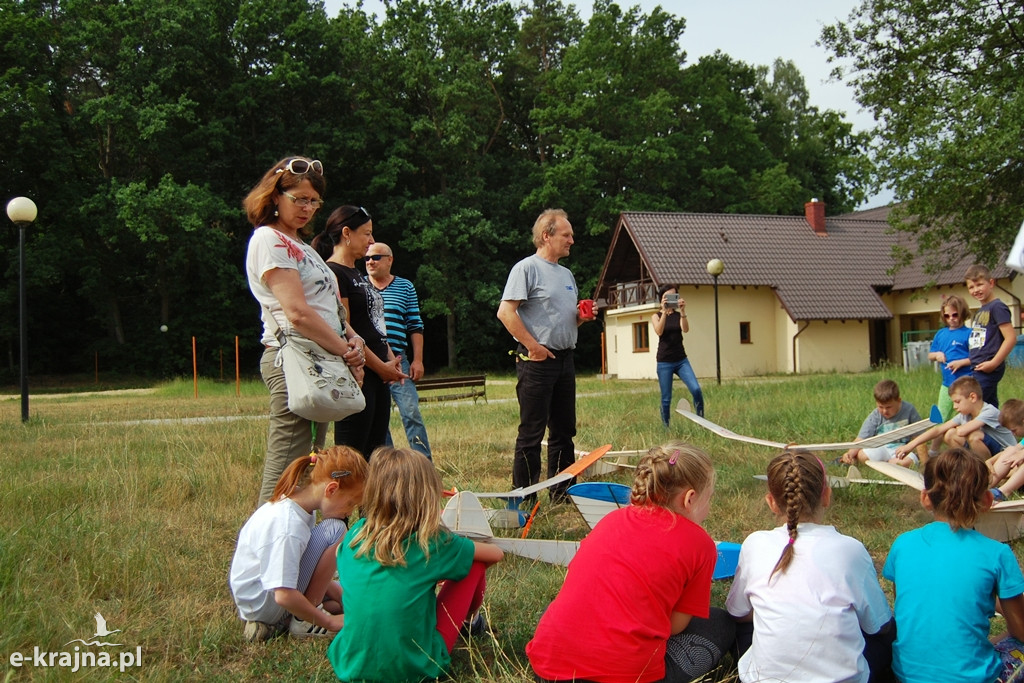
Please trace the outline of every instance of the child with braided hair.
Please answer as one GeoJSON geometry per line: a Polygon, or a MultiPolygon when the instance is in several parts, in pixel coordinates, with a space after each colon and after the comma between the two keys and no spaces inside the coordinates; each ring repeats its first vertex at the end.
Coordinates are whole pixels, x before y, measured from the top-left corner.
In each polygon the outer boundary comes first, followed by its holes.
{"type": "Polygon", "coordinates": [[[887,671],[891,648],[891,612],[864,544],[823,524],[826,510],[832,501],[824,464],[814,455],[804,450],[784,450],[769,463],[766,502],[782,526],[752,533],[742,544],[736,573],[725,607],[737,621],[740,681],[834,682],[839,681],[864,682],[887,671]]]}
{"type": "Polygon", "coordinates": [[[717,556],[715,544],[700,525],[708,514],[716,476],[709,455],[690,445],[676,442],[650,449],[637,466],[629,505],[608,514],[582,542],[569,567],[563,586],[542,617],[526,652],[538,680],[611,683],[686,682],[712,671],[733,642],[735,626],[723,610],[710,607],[711,580],[717,556]]]}
{"type": "Polygon", "coordinates": [[[250,642],[264,641],[283,632],[286,628],[294,637],[331,636],[342,628],[341,591],[338,581],[333,581],[335,552],[347,529],[344,521],[361,501],[367,474],[366,461],[359,452],[346,446],[334,446],[322,452],[296,458],[282,473],[269,500],[257,509],[241,529],[230,570],[229,585],[240,616],[245,621],[244,636],[250,642]],[[322,520],[317,524],[316,511],[321,512],[322,520]]]}
{"type": "Polygon", "coordinates": [[[978,517],[992,505],[993,495],[988,489],[989,472],[982,457],[964,448],[952,448],[929,460],[924,470],[924,488],[919,499],[923,507],[934,515],[935,521],[897,537],[891,546],[882,575],[894,583],[897,635],[893,648],[893,672],[904,683],[948,681],[985,683],[1023,680],[1021,667],[1024,633],[1024,577],[1012,549],[972,529],[978,517]],[[989,638],[991,617],[998,608],[1005,619],[1009,635],[994,646],[989,638]]]}

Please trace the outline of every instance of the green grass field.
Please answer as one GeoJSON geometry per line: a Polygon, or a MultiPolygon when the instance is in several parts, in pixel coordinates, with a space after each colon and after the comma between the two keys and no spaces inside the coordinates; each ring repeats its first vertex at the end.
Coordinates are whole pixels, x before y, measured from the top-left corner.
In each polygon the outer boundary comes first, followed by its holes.
{"type": "MultiPolygon", "coordinates": [[[[32,395],[31,420],[23,425],[17,395],[0,397],[0,615],[0,647],[6,680],[196,680],[335,680],[325,656],[326,643],[280,639],[261,645],[245,644],[226,584],[236,533],[255,507],[266,434],[266,391],[260,382],[245,382],[238,398],[233,384],[202,381],[195,399],[191,380],[123,393],[32,395]],[[33,663],[34,647],[43,652],[73,651],[76,639],[92,639],[95,612],[102,613],[122,647],[105,648],[113,653],[142,651],[142,664],[125,669],[78,671],[33,663]],[[11,666],[11,654],[28,655],[21,667],[11,666]]],[[[706,528],[715,539],[741,542],[749,532],[776,524],[763,501],[765,484],[754,480],[774,454],[770,449],[724,440],[676,416],[667,434],[659,422],[657,382],[579,379],[577,447],[590,448],[609,442],[617,449],[643,448],[677,437],[705,448],[716,463],[718,482],[706,528]]],[[[810,442],[851,439],[874,404],[870,389],[882,377],[892,377],[925,417],[938,392],[940,376],[925,369],[908,374],[892,369],[857,375],[837,374],[704,382],[708,418],[738,432],[781,441],[810,442]]],[[[423,404],[436,462],[446,486],[472,490],[507,490],[518,416],[513,377],[488,376],[488,403],[423,404]]],[[[491,570],[485,607],[496,636],[459,645],[453,655],[454,681],[530,681],[524,650],[539,616],[560,586],[565,570],[511,557],[491,570]]],[[[828,522],[864,542],[879,568],[895,535],[929,521],[912,490],[904,487],[857,485],[836,491],[828,522]]],[[[537,538],[582,538],[586,528],[574,507],[544,503],[530,535],[537,538]]],[[[1010,369],[999,388],[1002,399],[1024,396],[1024,370],[1010,369]]],[[[715,583],[712,604],[722,605],[730,585],[727,581],[715,583]]],[[[395,438],[404,442],[398,418],[394,414],[395,438]]],[[[689,396],[677,382],[676,399],[689,396]]],[[[628,474],[608,478],[628,484],[628,474]]]]}

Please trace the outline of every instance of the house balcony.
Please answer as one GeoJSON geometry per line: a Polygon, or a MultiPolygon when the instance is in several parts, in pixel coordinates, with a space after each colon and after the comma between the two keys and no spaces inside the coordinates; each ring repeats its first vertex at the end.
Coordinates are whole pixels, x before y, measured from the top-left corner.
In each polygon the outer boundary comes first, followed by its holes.
{"type": "Polygon", "coordinates": [[[607,287],[604,293],[606,300],[606,305],[602,307],[608,309],[624,308],[649,304],[655,304],[659,301],[657,293],[658,287],[654,282],[635,281],[633,282],[616,283],[607,287]]]}

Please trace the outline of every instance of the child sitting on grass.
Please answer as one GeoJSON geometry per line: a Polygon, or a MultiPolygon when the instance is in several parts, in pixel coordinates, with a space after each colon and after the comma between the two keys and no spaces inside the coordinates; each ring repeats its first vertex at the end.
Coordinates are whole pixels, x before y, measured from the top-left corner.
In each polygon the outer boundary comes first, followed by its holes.
{"type": "Polygon", "coordinates": [[[250,642],[264,641],[283,632],[286,627],[295,637],[328,636],[340,630],[343,624],[339,583],[332,581],[335,551],[346,530],[345,519],[360,502],[367,471],[365,460],[360,453],[346,446],[336,446],[295,459],[282,474],[269,501],[258,508],[241,529],[230,570],[229,585],[240,616],[245,621],[244,636],[250,642]],[[319,524],[315,521],[318,509],[323,518],[319,524]]]}
{"type": "Polygon", "coordinates": [[[725,607],[740,623],[737,628],[740,681],[865,682],[888,671],[891,654],[891,610],[880,586],[872,560],[862,543],[824,524],[825,513],[832,500],[823,463],[808,451],[783,451],[768,464],[768,493],[764,499],[782,525],[772,530],[753,532],[742,544],[736,573],[725,607]]]}
{"type": "Polygon", "coordinates": [[[990,484],[992,492],[997,502],[1005,501],[1010,494],[1018,490],[1024,483],[1024,468],[1019,467],[1024,461],[1024,401],[1017,399],[1009,399],[1003,403],[999,413],[999,423],[1010,431],[1019,442],[987,460],[990,471],[990,484]]]}
{"type": "MultiPolygon", "coordinates": [[[[908,402],[901,400],[899,386],[894,380],[886,379],[877,383],[873,391],[876,407],[865,419],[857,436],[857,440],[863,440],[922,420],[916,408],[908,402]]],[[[922,446],[917,455],[909,451],[907,457],[896,458],[895,451],[906,439],[879,447],[867,448],[853,447],[840,457],[841,462],[851,465],[868,461],[886,461],[893,460],[898,464],[908,467],[916,465],[919,460],[927,460],[927,448],[922,446]]]]}
{"type": "Polygon", "coordinates": [[[450,653],[462,628],[481,606],[486,585],[485,569],[503,558],[503,551],[495,545],[473,541],[452,533],[440,525],[442,482],[431,460],[407,448],[378,447],[371,456],[362,512],[364,518],[355,523],[338,549],[337,560],[345,618],[344,627],[328,648],[328,657],[340,681],[415,682],[443,677],[450,665],[450,653]],[[435,596],[437,582],[444,582],[435,596]]]}
{"type": "Polygon", "coordinates": [[[963,448],[951,448],[930,460],[924,470],[924,489],[919,496],[922,506],[933,514],[936,521],[901,535],[892,544],[882,572],[885,578],[894,582],[897,635],[893,648],[893,672],[903,683],[934,683],[938,681],[1009,681],[1022,664],[1011,652],[1024,647],[1018,640],[1024,637],[1024,578],[1011,548],[972,529],[978,517],[990,507],[993,498],[988,491],[988,471],[982,458],[963,448]],[[1009,636],[994,647],[989,637],[990,619],[997,608],[1005,618],[1009,636]]]}
{"type": "Polygon", "coordinates": [[[716,545],[701,526],[709,511],[715,476],[709,455],[691,445],[675,442],[649,450],[637,466],[629,505],[609,513],[581,543],[560,591],[543,615],[525,652],[539,681],[643,683],[654,681],[688,681],[710,672],[733,643],[735,626],[724,610],[710,608],[711,579],[717,558],[716,545]]]}
{"type": "Polygon", "coordinates": [[[1000,423],[1000,411],[994,406],[983,402],[981,386],[974,377],[963,377],[954,381],[949,390],[957,414],[950,420],[927,430],[908,443],[896,449],[896,456],[904,456],[911,452],[913,448],[927,443],[934,438],[941,436],[946,444],[954,448],[965,447],[986,459],[1001,452],[1006,448],[1016,443],[1013,433],[1000,423]]]}

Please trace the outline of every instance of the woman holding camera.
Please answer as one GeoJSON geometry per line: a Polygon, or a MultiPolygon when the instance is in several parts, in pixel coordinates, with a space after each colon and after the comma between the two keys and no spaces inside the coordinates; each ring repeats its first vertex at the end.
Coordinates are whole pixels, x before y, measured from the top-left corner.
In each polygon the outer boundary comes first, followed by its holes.
{"type": "Polygon", "coordinates": [[[657,353],[657,373],[661,394],[661,417],[664,424],[668,428],[671,410],[673,376],[677,375],[687,387],[693,397],[694,409],[697,415],[703,416],[704,406],[703,394],[686,354],[683,342],[683,334],[689,332],[689,325],[685,309],[686,301],[680,298],[675,285],[663,285],[658,291],[662,307],[652,315],[652,325],[659,338],[657,353]]]}

